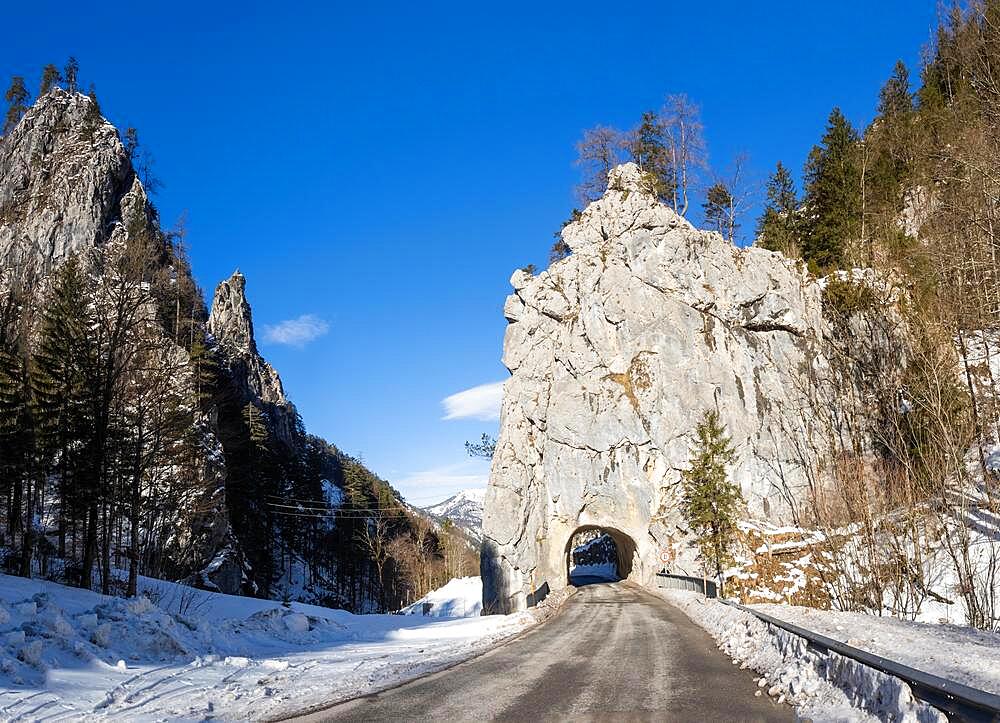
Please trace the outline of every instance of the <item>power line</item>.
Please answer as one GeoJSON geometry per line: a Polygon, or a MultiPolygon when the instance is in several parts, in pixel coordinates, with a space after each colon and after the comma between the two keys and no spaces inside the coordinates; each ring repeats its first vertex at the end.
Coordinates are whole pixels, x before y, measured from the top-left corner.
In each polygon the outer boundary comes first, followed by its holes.
{"type": "Polygon", "coordinates": [[[325,514],[347,514],[368,512],[373,513],[407,513],[412,511],[402,506],[365,508],[332,508],[328,506],[316,506],[288,505],[270,502],[266,504],[272,507],[289,509],[299,511],[319,511],[325,514]]]}
{"type": "MultiPolygon", "coordinates": [[[[274,514],[286,516],[334,520],[368,520],[372,519],[373,515],[340,515],[335,513],[325,514],[302,513],[275,511],[274,514]]],[[[396,516],[401,517],[406,515],[406,511],[399,511],[396,516]]]]}

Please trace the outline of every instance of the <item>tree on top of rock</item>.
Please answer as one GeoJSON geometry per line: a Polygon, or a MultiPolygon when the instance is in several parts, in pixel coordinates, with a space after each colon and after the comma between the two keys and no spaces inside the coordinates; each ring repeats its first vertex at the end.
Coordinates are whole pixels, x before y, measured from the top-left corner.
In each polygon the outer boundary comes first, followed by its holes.
{"type": "Polygon", "coordinates": [[[28,101],[30,96],[22,76],[14,76],[8,89],[5,94],[5,99],[8,104],[8,108],[5,118],[3,129],[4,136],[13,129],[28,110],[28,101]]]}
{"type": "Polygon", "coordinates": [[[728,210],[731,206],[733,198],[725,183],[718,181],[708,188],[706,195],[706,200],[703,205],[705,221],[709,228],[723,236],[727,236],[728,230],[728,210]]]}
{"type": "Polygon", "coordinates": [[[758,223],[757,234],[760,246],[771,251],[777,251],[793,258],[799,256],[799,235],[800,229],[799,202],[792,177],[787,168],[779,160],[775,172],[770,177],[766,186],[766,194],[767,202],[763,213],[758,223]]]}
{"type": "Polygon", "coordinates": [[[78,91],[78,82],[79,64],[75,57],[71,56],[68,60],[63,72],[63,79],[66,84],[66,88],[69,92],[74,93],[78,91]]]}
{"type": "Polygon", "coordinates": [[[582,138],[576,145],[578,156],[575,163],[581,170],[583,178],[575,190],[581,202],[586,204],[601,197],[607,188],[608,175],[611,169],[621,162],[624,139],[621,132],[611,127],[598,125],[593,128],[585,130],[582,138]]]}
{"type": "Polygon", "coordinates": [[[849,246],[860,240],[862,201],[862,177],[859,159],[859,136],[838,107],[830,113],[826,131],[820,144],[811,151],[805,171],[806,182],[805,203],[807,215],[807,231],[802,242],[802,255],[815,273],[844,267],[848,260],[849,246]]]}
{"type": "Polygon", "coordinates": [[[574,208],[571,212],[570,216],[553,235],[555,240],[550,250],[550,256],[549,261],[551,265],[567,257],[571,254],[571,249],[562,236],[563,229],[568,225],[578,220],[582,215],[579,209],[574,208]]]}
{"type": "Polygon", "coordinates": [[[673,173],[673,178],[669,185],[672,190],[672,206],[681,216],[686,215],[689,205],[689,191],[694,185],[698,172],[707,165],[707,152],[704,138],[699,106],[690,100],[686,94],[675,94],[667,96],[659,119],[666,137],[669,156],[669,165],[673,173]]]}
{"type": "Polygon", "coordinates": [[[676,200],[675,179],[676,175],[668,144],[669,140],[665,125],[659,116],[652,111],[646,111],[639,124],[630,134],[628,146],[632,158],[642,171],[651,179],[654,193],[662,202],[669,203],[676,200]]]}
{"type": "Polygon", "coordinates": [[[47,93],[61,80],[61,76],[57,67],[53,64],[49,64],[44,67],[41,80],[39,92],[39,97],[43,96],[47,93]]]}
{"type": "Polygon", "coordinates": [[[707,190],[703,208],[706,222],[712,230],[716,231],[732,243],[737,243],[737,230],[741,227],[740,220],[752,202],[757,192],[754,184],[749,181],[747,169],[749,160],[747,154],[739,153],[731,166],[731,172],[725,177],[719,177],[707,190]]]}

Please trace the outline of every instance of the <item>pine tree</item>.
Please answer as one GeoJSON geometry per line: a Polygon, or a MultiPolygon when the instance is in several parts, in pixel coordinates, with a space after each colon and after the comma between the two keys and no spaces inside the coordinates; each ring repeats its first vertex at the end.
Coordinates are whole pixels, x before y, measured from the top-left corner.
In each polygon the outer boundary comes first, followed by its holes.
{"type": "Polygon", "coordinates": [[[708,567],[713,570],[721,583],[723,566],[729,558],[742,499],[739,487],[730,481],[725,467],[733,461],[735,452],[717,411],[707,410],[695,428],[696,444],[690,468],[682,473],[683,491],[683,513],[694,534],[703,559],[708,567]]]}
{"type": "Polygon", "coordinates": [[[52,64],[47,64],[43,70],[39,92],[39,97],[43,96],[47,93],[61,80],[61,76],[57,67],[52,64]]]}
{"type": "Polygon", "coordinates": [[[57,469],[59,509],[58,530],[60,556],[65,556],[67,527],[70,520],[77,517],[84,506],[80,484],[81,449],[89,446],[88,438],[91,426],[87,415],[88,403],[83,371],[88,356],[92,353],[88,332],[89,327],[85,312],[88,306],[84,279],[76,260],[70,258],[59,267],[52,287],[47,297],[38,341],[32,357],[31,381],[33,410],[38,430],[39,445],[43,458],[57,461],[57,469]]]}
{"type": "Polygon", "coordinates": [[[134,163],[136,160],[136,155],[140,144],[139,142],[137,129],[133,127],[128,127],[125,134],[124,146],[129,159],[134,163]]]}
{"type": "Polygon", "coordinates": [[[654,193],[663,203],[673,200],[675,190],[674,171],[668,148],[665,126],[654,111],[647,111],[643,115],[639,125],[631,134],[631,139],[628,145],[632,158],[651,180],[654,193]]]}
{"type": "Polygon", "coordinates": [[[5,94],[5,99],[8,104],[8,108],[5,118],[3,129],[3,134],[6,135],[13,129],[28,110],[28,101],[30,96],[25,85],[23,76],[14,76],[8,89],[5,94]]]}
{"type": "Polygon", "coordinates": [[[475,443],[468,441],[465,442],[465,448],[469,456],[477,458],[492,459],[495,453],[497,444],[496,438],[490,436],[489,434],[483,433],[479,442],[475,443]]]}
{"type": "Polygon", "coordinates": [[[64,68],[63,77],[68,92],[75,93],[78,89],[78,81],[79,65],[75,57],[70,56],[64,68]]]}
{"type": "Polygon", "coordinates": [[[905,64],[901,60],[896,63],[892,75],[880,91],[879,101],[877,109],[879,115],[883,117],[889,117],[902,115],[913,111],[913,100],[910,90],[909,72],[905,64]]]}
{"type": "Polygon", "coordinates": [[[909,76],[906,66],[901,61],[896,64],[893,73],[880,92],[877,117],[864,136],[864,172],[866,229],[873,225],[867,222],[869,216],[879,222],[877,226],[884,236],[895,237],[897,229],[896,220],[902,208],[904,183],[914,166],[916,139],[916,127],[913,122],[914,110],[913,98],[909,86],[909,76]]]}
{"type": "Polygon", "coordinates": [[[830,114],[826,132],[820,144],[811,151],[805,172],[806,182],[805,196],[806,230],[802,240],[802,255],[814,272],[824,272],[843,267],[848,263],[849,246],[860,240],[862,205],[862,181],[859,163],[859,139],[857,133],[839,109],[835,108],[830,114]]]}
{"type": "Polygon", "coordinates": [[[775,171],[768,180],[766,191],[767,203],[758,224],[757,235],[760,246],[769,250],[780,252],[790,257],[798,256],[799,249],[799,231],[800,227],[799,204],[792,177],[787,168],[779,161],[775,171]]]}
{"type": "Polygon", "coordinates": [[[733,198],[725,183],[719,181],[708,188],[703,206],[705,221],[708,227],[731,240],[730,231],[730,219],[732,211],[733,198]]]}
{"type": "Polygon", "coordinates": [[[17,574],[30,578],[35,542],[35,512],[38,503],[37,490],[41,487],[33,485],[39,477],[36,468],[36,448],[35,425],[31,414],[29,381],[26,362],[21,355],[0,350],[0,417],[4,420],[0,428],[0,490],[8,492],[10,504],[7,517],[12,538],[19,532],[21,536],[20,557],[17,574]]]}
{"type": "Polygon", "coordinates": [[[88,111],[88,116],[93,116],[100,117],[102,113],[96,91],[96,86],[92,83],[91,83],[88,90],[87,97],[91,100],[91,105],[88,111]]]}
{"type": "Polygon", "coordinates": [[[218,365],[214,357],[210,352],[202,338],[196,338],[193,342],[189,352],[189,364],[192,375],[194,399],[193,409],[197,412],[208,407],[215,392],[218,370],[218,365]]]}

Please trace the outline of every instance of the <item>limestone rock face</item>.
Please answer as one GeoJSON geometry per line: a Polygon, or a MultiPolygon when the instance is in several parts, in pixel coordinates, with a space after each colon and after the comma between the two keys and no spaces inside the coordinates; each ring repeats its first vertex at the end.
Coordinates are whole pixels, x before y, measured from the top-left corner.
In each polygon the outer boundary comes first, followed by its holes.
{"type": "Polygon", "coordinates": [[[567,581],[567,545],[577,529],[598,526],[611,531],[621,547],[635,551],[628,576],[646,583],[668,558],[674,571],[698,573],[678,506],[681,474],[691,456],[692,431],[706,409],[718,409],[738,452],[730,477],[741,486],[749,516],[779,520],[788,515],[807,481],[806,451],[812,427],[809,398],[811,376],[823,373],[821,290],[795,261],[759,248],[738,249],[715,233],[698,231],[649,193],[642,172],[632,163],[612,170],[608,191],[562,232],[573,253],[536,277],[519,270],[510,279],[515,291],[503,308],[508,321],[503,360],[513,376],[505,384],[500,434],[486,499],[482,561],[485,608],[497,611],[521,609],[541,590],[559,590],[567,581]]]}
{"type": "Polygon", "coordinates": [[[271,431],[280,439],[289,444],[293,443],[295,408],[286,397],[279,374],[260,354],[255,341],[251,307],[247,301],[245,292],[246,284],[245,277],[237,270],[230,278],[220,283],[216,289],[208,322],[208,330],[216,342],[218,350],[231,378],[239,387],[245,402],[253,403],[268,413],[271,431]]]}
{"type": "Polygon", "coordinates": [[[122,199],[132,188],[135,176],[128,156],[114,127],[102,117],[95,103],[87,96],[55,88],[37,102],[0,145],[0,264],[32,257],[43,268],[49,268],[72,253],[105,243],[120,220],[122,199]]]}
{"type": "MultiPolygon", "coordinates": [[[[155,213],[114,126],[103,118],[96,103],[86,96],[56,87],[37,101],[9,134],[0,139],[0,268],[10,268],[26,262],[38,272],[33,291],[41,300],[51,280],[51,271],[71,256],[78,258],[87,274],[100,275],[137,239],[162,240],[155,213]]],[[[218,437],[209,419],[198,419],[192,437],[201,448],[198,484],[185,485],[177,492],[182,501],[168,523],[174,532],[166,543],[166,554],[177,573],[202,569],[199,579],[228,594],[241,592],[242,556],[230,524],[225,500],[226,464],[218,437]]],[[[195,380],[187,365],[188,350],[165,337],[160,351],[168,360],[164,365],[177,370],[174,385],[193,397],[195,380]]],[[[148,302],[143,309],[149,328],[159,328],[155,304],[148,302]]]]}

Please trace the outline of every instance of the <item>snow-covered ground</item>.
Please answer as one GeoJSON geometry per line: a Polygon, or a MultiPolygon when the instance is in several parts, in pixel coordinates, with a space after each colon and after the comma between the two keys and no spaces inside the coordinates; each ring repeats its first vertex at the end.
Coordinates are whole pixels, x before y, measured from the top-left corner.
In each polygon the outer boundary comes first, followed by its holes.
{"type": "Polygon", "coordinates": [[[803,640],[783,631],[775,631],[753,616],[691,592],[659,589],[659,594],[682,610],[715,638],[721,650],[732,658],[734,663],[757,672],[758,695],[766,694],[793,705],[801,718],[825,721],[872,721],[877,720],[946,721],[933,710],[915,700],[905,684],[836,656],[835,662],[809,651],[803,640]]]}
{"type": "Polygon", "coordinates": [[[571,565],[570,570],[570,578],[592,577],[610,581],[618,580],[615,562],[605,562],[602,563],[586,565],[571,565]]]}
{"type": "Polygon", "coordinates": [[[480,615],[482,610],[482,579],[478,577],[455,578],[439,589],[432,591],[416,602],[400,611],[403,615],[424,615],[424,605],[429,604],[431,609],[425,614],[435,617],[475,617],[480,615]]]}
{"type": "MultiPolygon", "coordinates": [[[[277,602],[205,592],[146,578],[142,586],[153,598],[121,599],[46,582],[0,575],[0,721],[87,720],[239,719],[272,717],[386,687],[462,660],[525,628],[534,619],[528,614],[458,618],[356,614],[293,602],[288,608],[277,602]]],[[[463,595],[471,585],[458,585],[463,595]]]]}
{"type": "Polygon", "coordinates": [[[920,670],[985,691],[1000,694],[1000,633],[992,633],[961,626],[906,621],[887,616],[880,617],[858,613],[817,610],[813,608],[766,604],[749,606],[773,617],[920,670]]]}

